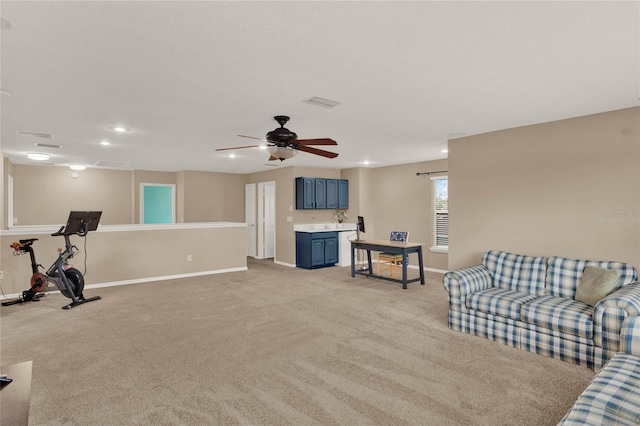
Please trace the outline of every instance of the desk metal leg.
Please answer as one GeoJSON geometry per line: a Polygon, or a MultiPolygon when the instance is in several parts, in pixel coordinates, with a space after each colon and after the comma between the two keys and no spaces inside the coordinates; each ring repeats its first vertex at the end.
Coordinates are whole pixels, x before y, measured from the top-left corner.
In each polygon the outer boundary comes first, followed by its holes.
{"type": "Polygon", "coordinates": [[[420,247],[418,251],[419,264],[420,274],[420,279],[421,285],[425,285],[424,269],[424,265],[422,252],[422,248],[420,247]]]}
{"type": "Polygon", "coordinates": [[[354,278],[355,276],[355,267],[356,269],[355,262],[355,255],[356,249],[354,244],[352,244],[351,247],[351,277],[354,278]]]}
{"type": "Polygon", "coordinates": [[[408,254],[403,252],[402,276],[402,287],[403,289],[407,289],[407,272],[408,266],[407,268],[408,258],[408,254]]]}
{"type": "Polygon", "coordinates": [[[369,274],[373,274],[372,265],[371,250],[367,249],[368,270],[369,274]]]}

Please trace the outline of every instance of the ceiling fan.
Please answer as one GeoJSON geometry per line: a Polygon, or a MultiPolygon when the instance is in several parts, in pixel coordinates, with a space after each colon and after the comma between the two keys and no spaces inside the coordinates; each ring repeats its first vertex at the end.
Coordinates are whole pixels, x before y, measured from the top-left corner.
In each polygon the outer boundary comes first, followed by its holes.
{"type": "MultiPolygon", "coordinates": [[[[291,119],[287,116],[280,115],[273,117],[281,126],[266,134],[266,146],[270,154],[269,161],[278,160],[282,161],[296,155],[301,151],[329,158],[335,158],[339,154],[332,152],[312,147],[311,145],[337,145],[337,142],[329,138],[309,139],[298,139],[296,133],[292,132],[283,126],[291,119]]],[[[259,147],[263,145],[254,145],[223,148],[215,149],[219,151],[259,147]]],[[[256,137],[241,135],[237,136],[265,141],[263,139],[256,137]]]]}

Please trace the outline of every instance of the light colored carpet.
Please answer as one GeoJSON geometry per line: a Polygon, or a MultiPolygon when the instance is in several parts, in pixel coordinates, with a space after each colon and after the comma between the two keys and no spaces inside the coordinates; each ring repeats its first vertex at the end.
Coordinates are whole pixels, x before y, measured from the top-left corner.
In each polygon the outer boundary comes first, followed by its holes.
{"type": "Polygon", "coordinates": [[[348,268],[336,267],[310,271],[249,259],[249,271],[84,291],[86,296],[102,295],[102,300],[64,311],[60,308],[70,300],[53,293],[36,303],[2,307],[1,365],[33,360],[31,425],[537,425],[555,425],[595,374],[590,370],[447,329],[447,298],[439,275],[431,274],[425,287],[413,282],[406,291],[398,284],[362,277],[350,278],[348,268]]]}

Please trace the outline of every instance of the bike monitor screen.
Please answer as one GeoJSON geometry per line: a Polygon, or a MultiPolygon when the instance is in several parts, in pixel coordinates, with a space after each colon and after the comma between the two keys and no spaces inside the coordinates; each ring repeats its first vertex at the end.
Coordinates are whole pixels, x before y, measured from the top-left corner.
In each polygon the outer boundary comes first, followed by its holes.
{"type": "Polygon", "coordinates": [[[102,212],[100,211],[71,211],[63,234],[69,234],[85,233],[89,231],[96,231],[102,212]]]}

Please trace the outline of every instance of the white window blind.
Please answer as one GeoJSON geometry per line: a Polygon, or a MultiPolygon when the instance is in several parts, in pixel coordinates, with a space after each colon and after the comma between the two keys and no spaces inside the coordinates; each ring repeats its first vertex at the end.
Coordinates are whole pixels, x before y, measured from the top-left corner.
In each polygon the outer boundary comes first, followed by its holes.
{"type": "Polygon", "coordinates": [[[432,177],[432,191],[433,195],[432,202],[432,230],[433,238],[431,250],[436,251],[448,251],[448,245],[449,239],[448,234],[449,230],[448,225],[448,176],[439,176],[437,177],[432,177]]]}

